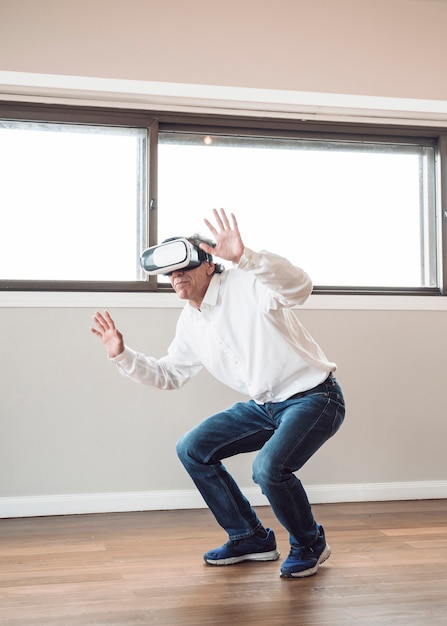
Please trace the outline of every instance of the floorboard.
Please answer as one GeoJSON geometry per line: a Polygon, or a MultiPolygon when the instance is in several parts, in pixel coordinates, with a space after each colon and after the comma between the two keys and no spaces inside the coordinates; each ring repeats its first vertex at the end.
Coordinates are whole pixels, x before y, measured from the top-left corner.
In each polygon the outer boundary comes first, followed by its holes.
{"type": "Polygon", "coordinates": [[[279,565],[288,552],[287,534],[276,521],[269,507],[258,507],[257,511],[266,526],[274,528],[281,553],[280,562],[246,563],[224,567],[207,566],[202,559],[203,552],[224,542],[226,537],[216,524],[208,510],[162,511],[0,520],[0,626],[127,626],[140,624],[164,626],[350,626],[444,626],[447,622],[447,500],[315,505],[314,511],[318,521],[324,525],[333,554],[315,576],[297,581],[279,578],[279,565]]]}

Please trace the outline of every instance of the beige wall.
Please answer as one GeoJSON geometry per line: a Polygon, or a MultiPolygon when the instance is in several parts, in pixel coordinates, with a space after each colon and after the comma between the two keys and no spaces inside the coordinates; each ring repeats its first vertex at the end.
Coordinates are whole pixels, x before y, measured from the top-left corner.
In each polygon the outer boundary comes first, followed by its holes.
{"type": "MultiPolygon", "coordinates": [[[[167,506],[175,505],[178,490],[187,490],[186,504],[196,505],[188,492],[194,488],[175,456],[175,442],[180,434],[203,418],[239,399],[238,395],[226,389],[204,372],[180,391],[164,392],[141,387],[121,377],[106,359],[101,344],[88,330],[94,308],[20,308],[0,308],[2,367],[0,463],[0,492],[6,512],[14,499],[64,494],[76,502],[81,494],[167,492],[167,506]]],[[[446,340],[444,311],[388,311],[300,310],[299,317],[320,342],[329,357],[338,361],[338,377],[344,388],[348,410],[344,427],[300,473],[315,500],[362,499],[433,496],[432,482],[445,489],[445,443],[447,436],[444,401],[446,340]]],[[[173,333],[179,310],[177,309],[111,308],[129,344],[151,354],[162,355],[173,333]]],[[[251,488],[251,456],[229,462],[244,487],[251,488]]]]}
{"type": "MultiPolygon", "coordinates": [[[[447,82],[445,78],[447,2],[440,0],[339,0],[211,1],[91,0],[0,0],[0,71],[17,72],[352,94],[356,95],[447,100],[447,82]]],[[[0,306],[0,381],[0,515],[98,510],[101,493],[104,507],[196,505],[192,484],[175,458],[174,443],[183,430],[239,398],[203,373],[180,392],[163,392],[141,388],[119,376],[107,361],[99,344],[88,331],[91,315],[104,297],[83,306],[19,306],[5,296],[0,306]]],[[[329,356],[340,364],[338,375],[346,394],[348,413],[343,430],[303,469],[302,476],[314,500],[447,496],[445,395],[446,311],[437,310],[373,310],[307,308],[298,314],[329,356]]],[[[131,346],[161,356],[172,336],[179,308],[116,306],[112,309],[131,346]]],[[[228,462],[241,483],[251,491],[250,456],[228,462]]]]}
{"type": "Polygon", "coordinates": [[[447,100],[447,83],[445,79],[447,4],[446,0],[224,0],[76,0],[0,0],[0,69],[10,71],[215,85],[447,100]]]}

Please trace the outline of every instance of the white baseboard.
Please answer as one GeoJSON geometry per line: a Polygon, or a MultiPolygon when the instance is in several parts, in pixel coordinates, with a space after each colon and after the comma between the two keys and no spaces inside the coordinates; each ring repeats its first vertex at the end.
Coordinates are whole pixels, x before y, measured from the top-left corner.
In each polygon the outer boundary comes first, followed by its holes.
{"type": "MultiPolygon", "coordinates": [[[[14,497],[0,497],[0,518],[50,516],[59,515],[138,511],[204,508],[206,505],[198,492],[193,489],[162,491],[103,493],[26,496],[14,497]]],[[[352,484],[324,485],[310,486],[306,488],[311,504],[400,500],[439,499],[447,498],[447,481],[422,481],[420,482],[352,484]]],[[[254,507],[268,504],[266,499],[257,487],[250,487],[242,489],[254,507]]]]}

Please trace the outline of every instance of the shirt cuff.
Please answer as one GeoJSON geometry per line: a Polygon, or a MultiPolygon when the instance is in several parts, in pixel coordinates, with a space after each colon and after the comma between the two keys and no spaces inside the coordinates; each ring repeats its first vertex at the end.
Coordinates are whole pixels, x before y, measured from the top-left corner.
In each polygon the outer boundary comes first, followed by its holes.
{"type": "Polygon", "coordinates": [[[123,369],[129,368],[133,365],[135,358],[135,352],[131,349],[125,346],[124,351],[115,357],[109,357],[109,361],[115,364],[120,365],[123,369]]]}
{"type": "Polygon", "coordinates": [[[245,270],[249,270],[254,268],[257,264],[258,255],[259,254],[248,248],[244,248],[244,251],[239,261],[235,266],[238,269],[245,270]]]}

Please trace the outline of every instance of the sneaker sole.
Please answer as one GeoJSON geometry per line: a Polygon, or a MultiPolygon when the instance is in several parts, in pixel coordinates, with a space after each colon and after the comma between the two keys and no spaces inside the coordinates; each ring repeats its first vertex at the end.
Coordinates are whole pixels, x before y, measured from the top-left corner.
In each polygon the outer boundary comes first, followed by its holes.
{"type": "Polygon", "coordinates": [[[331,551],[330,547],[327,543],[326,546],[319,558],[315,566],[312,568],[296,572],[281,571],[280,576],[283,578],[301,578],[310,576],[314,575],[318,572],[319,566],[327,560],[331,556],[331,551]]]}
{"type": "Polygon", "coordinates": [[[274,561],[278,559],[281,553],[277,550],[266,552],[254,553],[220,559],[213,559],[204,557],[205,562],[211,565],[231,565],[236,564],[240,562],[247,561],[274,561]]]}

